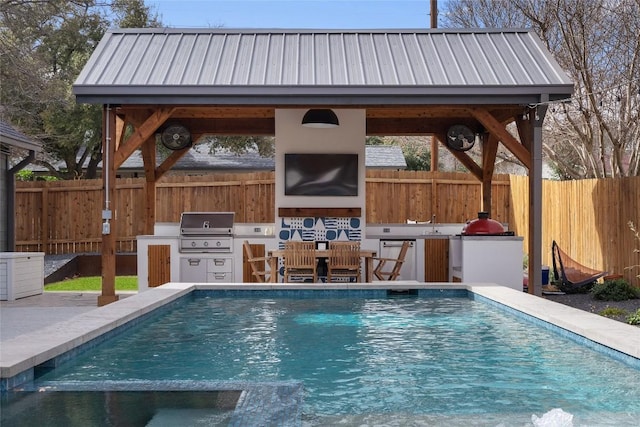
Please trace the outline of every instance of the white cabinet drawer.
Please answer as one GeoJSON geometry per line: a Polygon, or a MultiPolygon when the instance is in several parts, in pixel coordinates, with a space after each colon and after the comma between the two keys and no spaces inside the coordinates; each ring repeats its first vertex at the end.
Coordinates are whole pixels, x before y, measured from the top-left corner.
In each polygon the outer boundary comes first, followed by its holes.
{"type": "Polygon", "coordinates": [[[207,282],[210,283],[226,283],[233,282],[233,276],[232,272],[209,272],[207,275],[207,282]]]}
{"type": "Polygon", "coordinates": [[[226,258],[218,257],[216,258],[212,258],[207,260],[207,270],[209,273],[214,272],[232,272],[232,258],[226,258]]]}

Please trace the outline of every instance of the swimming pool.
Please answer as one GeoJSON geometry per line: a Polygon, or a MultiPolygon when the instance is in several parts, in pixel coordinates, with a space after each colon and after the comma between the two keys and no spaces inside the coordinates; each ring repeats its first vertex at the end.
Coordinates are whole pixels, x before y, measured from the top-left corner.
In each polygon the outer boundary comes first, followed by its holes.
{"type": "Polygon", "coordinates": [[[367,424],[374,420],[392,425],[416,423],[458,425],[523,424],[557,406],[575,415],[579,425],[632,425],[640,415],[640,371],[587,348],[553,331],[487,303],[469,298],[466,291],[428,293],[417,296],[368,297],[368,292],[324,292],[319,295],[285,291],[246,298],[253,293],[222,291],[186,297],[170,309],[147,318],[144,322],[37,379],[35,387],[54,387],[59,384],[105,381],[177,381],[186,382],[236,381],[259,382],[298,380],[304,384],[303,422],[310,425],[367,424]]]}

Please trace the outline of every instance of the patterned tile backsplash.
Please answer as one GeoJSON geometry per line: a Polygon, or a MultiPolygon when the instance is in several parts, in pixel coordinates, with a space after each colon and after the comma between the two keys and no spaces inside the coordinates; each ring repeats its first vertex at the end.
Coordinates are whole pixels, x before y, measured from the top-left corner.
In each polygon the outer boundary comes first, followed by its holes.
{"type": "MultiPolygon", "coordinates": [[[[331,241],[361,241],[362,237],[362,219],[359,217],[282,217],[280,227],[278,243],[280,249],[283,249],[285,241],[325,241],[329,243],[329,247],[331,241]]],[[[318,268],[318,274],[321,282],[326,281],[326,263],[323,261],[319,261],[318,268]]],[[[284,267],[283,260],[281,257],[278,264],[280,277],[284,277],[284,267]]]]}
{"type": "Polygon", "coordinates": [[[279,235],[279,245],[282,247],[285,241],[293,240],[302,241],[360,241],[362,237],[362,219],[358,217],[285,217],[281,219],[279,235]]]}

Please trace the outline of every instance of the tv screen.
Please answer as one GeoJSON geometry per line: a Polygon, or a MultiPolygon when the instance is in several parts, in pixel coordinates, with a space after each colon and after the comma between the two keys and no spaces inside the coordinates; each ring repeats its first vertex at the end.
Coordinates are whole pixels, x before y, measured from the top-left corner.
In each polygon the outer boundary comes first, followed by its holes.
{"type": "Polygon", "coordinates": [[[285,155],[285,195],[324,196],[358,196],[358,154],[315,154],[311,153],[297,154],[290,153],[285,155]]]}

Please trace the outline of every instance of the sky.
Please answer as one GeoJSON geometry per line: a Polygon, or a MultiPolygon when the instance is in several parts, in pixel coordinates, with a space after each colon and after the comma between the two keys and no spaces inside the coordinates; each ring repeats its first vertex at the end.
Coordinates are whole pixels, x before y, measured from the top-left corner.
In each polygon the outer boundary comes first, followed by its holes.
{"type": "Polygon", "coordinates": [[[153,8],[165,26],[176,28],[287,28],[345,29],[426,28],[430,27],[429,0],[146,0],[145,3],[153,8]]]}

